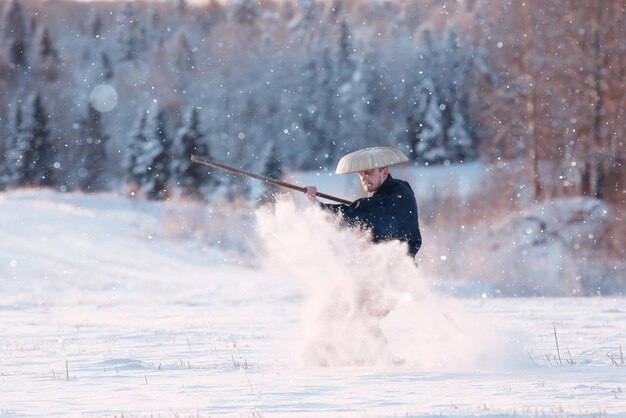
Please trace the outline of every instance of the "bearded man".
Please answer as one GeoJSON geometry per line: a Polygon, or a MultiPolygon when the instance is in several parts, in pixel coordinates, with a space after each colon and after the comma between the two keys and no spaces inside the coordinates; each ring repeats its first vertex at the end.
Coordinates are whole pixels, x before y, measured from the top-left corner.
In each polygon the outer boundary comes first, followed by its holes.
{"type": "Polygon", "coordinates": [[[341,214],[345,222],[350,225],[363,227],[371,231],[373,243],[389,240],[399,240],[408,244],[407,252],[411,257],[415,256],[421,247],[422,241],[418,219],[418,209],[413,190],[406,181],[393,178],[389,172],[389,166],[409,160],[399,149],[391,147],[372,147],[359,150],[346,155],[338,162],[336,174],[358,173],[361,184],[367,196],[356,200],[350,205],[338,204],[327,204],[319,202],[316,197],[317,190],[316,186],[308,186],[305,190],[306,197],[313,203],[329,211],[341,214]]]}

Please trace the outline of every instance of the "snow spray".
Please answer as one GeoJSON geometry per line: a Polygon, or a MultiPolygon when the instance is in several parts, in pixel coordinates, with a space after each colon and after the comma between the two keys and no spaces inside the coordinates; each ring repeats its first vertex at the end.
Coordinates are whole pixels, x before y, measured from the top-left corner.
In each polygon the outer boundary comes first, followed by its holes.
{"type": "Polygon", "coordinates": [[[481,327],[471,321],[452,300],[436,297],[412,259],[407,254],[406,244],[396,241],[371,244],[367,231],[342,226],[339,218],[314,206],[300,207],[287,197],[280,196],[274,206],[261,208],[257,212],[257,230],[261,244],[261,264],[273,274],[283,276],[295,281],[305,300],[301,320],[301,334],[294,345],[296,356],[306,366],[375,366],[404,365],[426,369],[459,368],[474,368],[493,361],[497,350],[481,327]]]}

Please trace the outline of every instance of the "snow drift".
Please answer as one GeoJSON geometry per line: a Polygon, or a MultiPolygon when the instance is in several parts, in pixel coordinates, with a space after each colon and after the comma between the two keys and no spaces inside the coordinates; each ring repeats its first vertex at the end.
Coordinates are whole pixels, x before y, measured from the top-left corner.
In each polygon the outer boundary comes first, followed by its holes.
{"type": "Polygon", "coordinates": [[[545,296],[586,295],[618,293],[624,288],[623,263],[600,258],[600,248],[609,237],[607,226],[612,214],[610,206],[600,200],[591,198],[564,198],[540,203],[518,213],[512,214],[501,221],[480,226],[460,244],[455,254],[456,266],[464,266],[463,275],[455,274],[453,279],[484,284],[487,293],[511,296],[545,296]]]}

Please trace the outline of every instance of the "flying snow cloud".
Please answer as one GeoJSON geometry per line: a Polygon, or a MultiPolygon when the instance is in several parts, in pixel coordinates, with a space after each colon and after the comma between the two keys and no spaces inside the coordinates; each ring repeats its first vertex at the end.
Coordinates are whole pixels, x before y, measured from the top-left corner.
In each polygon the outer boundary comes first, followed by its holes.
{"type": "Polygon", "coordinates": [[[304,299],[301,317],[301,333],[294,347],[298,358],[306,366],[371,366],[402,365],[423,369],[474,368],[496,364],[502,357],[506,344],[490,334],[488,325],[475,323],[453,300],[439,298],[430,292],[430,281],[426,279],[406,252],[405,244],[398,242],[370,244],[367,232],[342,227],[339,219],[315,207],[300,208],[289,198],[279,198],[275,206],[261,208],[257,212],[257,229],[261,245],[260,255],[262,266],[276,275],[288,276],[290,280],[294,280],[304,299]]]}

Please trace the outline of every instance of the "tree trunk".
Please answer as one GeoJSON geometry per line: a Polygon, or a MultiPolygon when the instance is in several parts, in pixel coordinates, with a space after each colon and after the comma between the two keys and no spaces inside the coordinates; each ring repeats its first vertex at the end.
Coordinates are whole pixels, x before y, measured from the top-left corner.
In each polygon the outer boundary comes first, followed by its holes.
{"type": "Polygon", "coordinates": [[[526,6],[527,12],[527,17],[528,39],[525,44],[525,48],[523,61],[524,69],[524,73],[527,74],[531,83],[526,97],[527,119],[528,153],[528,161],[532,182],[533,182],[532,195],[533,202],[536,203],[542,198],[542,187],[538,167],[538,146],[536,124],[536,97],[537,99],[536,84],[538,79],[535,75],[531,59],[532,59],[533,37],[533,23],[532,8],[526,6]]]}
{"type": "Polygon", "coordinates": [[[601,28],[602,24],[603,0],[597,0],[595,4],[595,12],[593,40],[594,62],[593,81],[594,79],[594,108],[592,133],[594,145],[594,159],[593,168],[596,172],[593,190],[593,195],[600,199],[604,199],[605,195],[605,172],[608,168],[606,159],[606,153],[601,151],[607,148],[603,146],[601,125],[602,121],[603,105],[602,76],[602,71],[604,64],[604,54],[602,50],[603,46],[601,28]]]}

